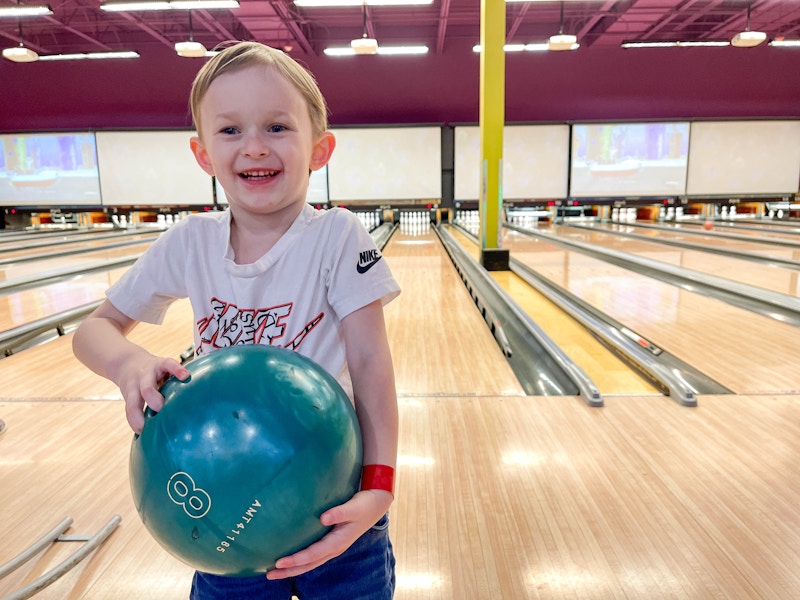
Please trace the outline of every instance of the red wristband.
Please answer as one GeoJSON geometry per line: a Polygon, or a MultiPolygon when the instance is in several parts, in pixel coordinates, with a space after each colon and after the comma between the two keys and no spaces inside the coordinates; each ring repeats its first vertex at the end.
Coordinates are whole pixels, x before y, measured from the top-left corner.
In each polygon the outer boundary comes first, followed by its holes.
{"type": "Polygon", "coordinates": [[[395,470],[392,466],[374,464],[364,465],[362,469],[361,490],[370,490],[375,489],[384,490],[394,495],[394,480],[395,470]]]}

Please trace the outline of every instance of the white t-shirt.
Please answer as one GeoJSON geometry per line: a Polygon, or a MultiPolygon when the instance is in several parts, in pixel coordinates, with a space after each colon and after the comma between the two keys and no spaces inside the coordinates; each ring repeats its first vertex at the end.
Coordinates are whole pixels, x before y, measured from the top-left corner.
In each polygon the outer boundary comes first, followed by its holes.
{"type": "Polygon", "coordinates": [[[343,209],[319,211],[306,204],[292,226],[267,253],[253,264],[235,264],[230,241],[230,211],[196,214],[180,221],[163,234],[107,292],[107,297],[116,308],[134,320],[158,324],[162,321],[169,306],[176,298],[190,298],[195,320],[194,341],[196,354],[201,354],[233,345],[254,343],[284,347],[298,351],[315,361],[337,378],[352,398],[345,361],[345,351],[341,331],[341,319],[380,298],[384,304],[398,296],[400,289],[368,232],[352,213],[343,209]]]}

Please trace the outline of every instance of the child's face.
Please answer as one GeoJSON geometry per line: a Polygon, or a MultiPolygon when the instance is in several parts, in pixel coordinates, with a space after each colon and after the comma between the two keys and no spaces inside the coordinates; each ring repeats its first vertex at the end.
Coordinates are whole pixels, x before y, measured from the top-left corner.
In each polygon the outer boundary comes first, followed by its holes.
{"type": "Polygon", "coordinates": [[[192,138],[192,148],[199,164],[206,172],[217,177],[225,192],[234,215],[246,216],[283,214],[293,218],[305,201],[309,178],[309,170],[319,169],[327,163],[334,146],[333,135],[329,132],[317,135],[313,133],[307,103],[301,93],[274,68],[254,64],[237,71],[223,74],[213,81],[200,105],[199,127],[203,138],[192,138]]]}

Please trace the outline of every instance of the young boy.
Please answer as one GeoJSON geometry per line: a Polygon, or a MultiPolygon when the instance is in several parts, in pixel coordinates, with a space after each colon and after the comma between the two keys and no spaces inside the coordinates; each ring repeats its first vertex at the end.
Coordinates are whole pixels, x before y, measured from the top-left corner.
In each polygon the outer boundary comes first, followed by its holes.
{"type": "Polygon", "coordinates": [[[335,376],[354,401],[362,433],[364,466],[361,489],[351,500],[322,514],[322,524],[333,527],[321,540],[291,556],[280,559],[266,577],[234,578],[195,573],[191,598],[251,598],[288,600],[293,594],[303,599],[390,599],[394,592],[394,560],[385,517],[392,500],[398,423],[393,371],[381,306],[399,294],[399,288],[362,224],[348,210],[317,211],[305,202],[310,171],[322,168],[331,156],[336,141],[327,127],[327,107],[313,77],[286,54],[249,41],[227,48],[201,68],[192,87],[191,106],[198,134],[190,143],[200,168],[219,179],[229,201],[228,211],[189,216],[164,233],[107,293],[107,300],[77,329],[73,345],[76,356],[94,371],[118,384],[124,398],[128,421],[134,431],[141,432],[145,403],[157,412],[164,404],[157,387],[169,375],[185,380],[189,373],[174,359],[154,356],[125,337],[139,321],[160,323],[171,301],[189,296],[196,321],[194,340],[197,355],[236,344],[255,343],[284,346],[307,355],[335,376]]]}

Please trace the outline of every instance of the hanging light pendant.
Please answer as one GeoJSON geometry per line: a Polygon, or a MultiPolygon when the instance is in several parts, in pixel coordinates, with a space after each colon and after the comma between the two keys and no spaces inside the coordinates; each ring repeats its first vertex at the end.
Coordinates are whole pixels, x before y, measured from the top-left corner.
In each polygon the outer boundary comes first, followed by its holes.
{"type": "Polygon", "coordinates": [[[204,57],[207,51],[205,47],[199,42],[194,41],[193,36],[192,12],[189,10],[189,28],[190,32],[189,41],[177,42],[174,47],[177,54],[182,57],[196,58],[197,57],[204,57]]]}
{"type": "Polygon", "coordinates": [[[363,23],[363,34],[362,38],[358,38],[351,41],[351,47],[355,54],[362,55],[373,55],[378,53],[378,43],[376,39],[368,37],[367,26],[366,3],[365,1],[362,5],[363,23]]]}
{"type": "Polygon", "coordinates": [[[747,8],[747,18],[745,31],[737,34],[731,39],[731,45],[738,47],[754,47],[759,45],[766,40],[766,33],[757,31],[751,31],[750,26],[751,2],[749,2],[747,8]]]}
{"type": "Polygon", "coordinates": [[[34,51],[24,46],[21,21],[18,21],[19,44],[17,47],[5,48],[2,52],[3,57],[13,62],[24,63],[37,61],[39,58],[38,54],[34,51]]]}
{"type": "Polygon", "coordinates": [[[564,0],[562,0],[560,8],[560,21],[559,34],[551,36],[548,41],[548,49],[552,51],[560,51],[571,50],[577,42],[577,39],[575,35],[565,34],[563,32],[564,10],[564,0]]]}

